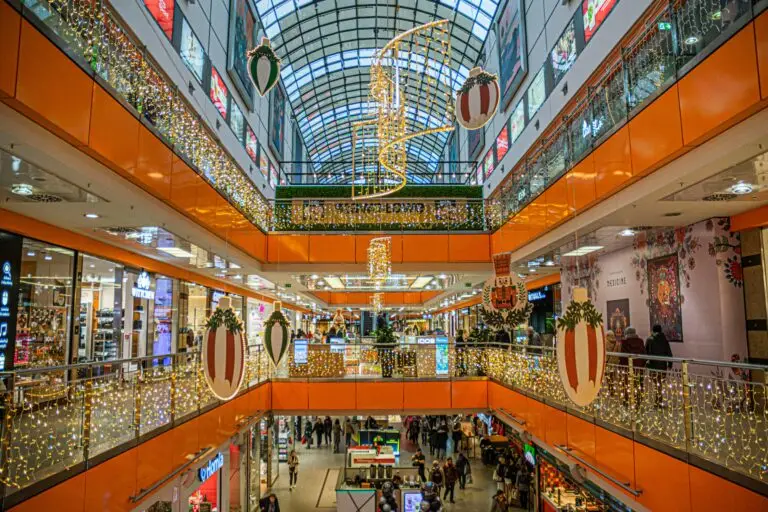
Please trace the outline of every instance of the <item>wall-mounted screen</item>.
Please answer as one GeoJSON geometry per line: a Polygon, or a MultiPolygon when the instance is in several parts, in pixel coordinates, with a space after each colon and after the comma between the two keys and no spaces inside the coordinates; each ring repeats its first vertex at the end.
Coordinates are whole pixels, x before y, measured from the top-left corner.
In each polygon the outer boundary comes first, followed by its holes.
{"type": "Polygon", "coordinates": [[[528,118],[530,119],[534,117],[546,99],[546,89],[544,68],[541,69],[534,78],[529,87],[527,92],[528,108],[528,118]]]}
{"type": "Polygon", "coordinates": [[[497,29],[500,69],[499,85],[501,90],[501,106],[505,109],[522,82],[527,70],[527,52],[525,24],[524,2],[520,0],[507,0],[497,22],[497,29]]]}
{"type": "Polygon", "coordinates": [[[173,0],[144,0],[144,4],[163,32],[169,40],[172,40],[173,31],[174,9],[175,4],[173,0]]]}
{"type": "Polygon", "coordinates": [[[500,163],[506,154],[508,150],[509,146],[509,132],[508,125],[505,125],[502,129],[498,135],[496,139],[496,162],[500,163]]]}
{"type": "Polygon", "coordinates": [[[618,0],[583,0],[582,7],[582,11],[584,23],[585,42],[589,42],[618,2],[618,0]]]}
{"type": "Polygon", "coordinates": [[[210,97],[216,108],[226,120],[228,111],[228,90],[217,70],[212,67],[211,70],[211,82],[210,97]]]}
{"type": "Polygon", "coordinates": [[[510,117],[510,144],[513,144],[521,134],[525,126],[525,112],[523,99],[521,99],[513,111],[510,117]]]}
{"type": "Polygon", "coordinates": [[[571,21],[552,50],[550,55],[553,72],[553,83],[557,84],[574,63],[577,57],[577,52],[574,22],[571,21]]]}
{"type": "Polygon", "coordinates": [[[187,67],[201,83],[203,79],[205,62],[205,53],[201,43],[192,30],[185,18],[182,23],[181,33],[180,56],[187,67]]]}
{"type": "Polygon", "coordinates": [[[246,151],[251,159],[254,163],[258,164],[258,143],[255,135],[252,129],[247,125],[246,132],[246,138],[245,147],[246,151]]]}

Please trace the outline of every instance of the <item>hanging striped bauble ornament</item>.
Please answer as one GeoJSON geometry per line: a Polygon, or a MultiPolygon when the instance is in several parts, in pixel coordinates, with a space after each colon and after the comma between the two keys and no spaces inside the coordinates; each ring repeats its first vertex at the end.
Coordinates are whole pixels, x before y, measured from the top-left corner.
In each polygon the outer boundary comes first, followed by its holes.
{"type": "Polygon", "coordinates": [[[264,344],[265,350],[275,366],[278,366],[288,350],[290,341],[288,333],[289,324],[281,310],[281,302],[274,302],[274,310],[265,323],[264,344]]]}
{"type": "Polygon", "coordinates": [[[266,95],[278,82],[280,75],[280,61],[270,45],[269,38],[262,38],[262,43],[248,52],[248,68],[251,79],[257,90],[262,97],[266,95]]]}
{"type": "Polygon", "coordinates": [[[599,393],[605,372],[606,354],[605,339],[602,316],[588,299],[587,290],[579,287],[574,289],[573,298],[557,323],[558,333],[556,352],[560,377],[567,396],[578,406],[585,407],[595,400],[599,393]]]}
{"type": "Polygon", "coordinates": [[[456,109],[457,120],[461,126],[469,130],[476,130],[488,123],[495,114],[498,108],[500,93],[497,76],[483,70],[479,67],[475,67],[470,71],[469,76],[457,94],[456,109]]]}
{"type": "Polygon", "coordinates": [[[245,370],[245,345],[242,334],[243,330],[242,323],[237,317],[231,306],[229,297],[220,297],[216,310],[206,322],[206,332],[202,349],[202,363],[205,379],[212,393],[221,400],[229,400],[237,394],[243,381],[245,370]]]}

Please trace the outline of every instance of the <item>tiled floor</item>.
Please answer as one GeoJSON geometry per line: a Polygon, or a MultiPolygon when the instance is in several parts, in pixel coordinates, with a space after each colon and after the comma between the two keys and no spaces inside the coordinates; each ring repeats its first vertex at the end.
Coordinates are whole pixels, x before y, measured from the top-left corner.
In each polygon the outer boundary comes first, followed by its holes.
{"type": "MultiPolygon", "coordinates": [[[[332,454],[332,448],[324,445],[318,449],[315,445],[311,450],[301,445],[298,449],[300,464],[298,486],[292,492],[288,488],[288,472],[286,464],[281,464],[278,480],[272,491],[277,495],[282,511],[301,512],[319,510],[335,510],[334,501],[335,496],[333,492],[338,474],[344,463],[344,454],[332,454]]],[[[495,484],[492,480],[493,469],[484,467],[479,459],[470,459],[474,483],[461,490],[456,485],[455,504],[444,503],[446,512],[475,512],[484,512],[490,509],[492,496],[495,491],[495,484]]],[[[401,448],[400,465],[410,466],[410,457],[415,448],[405,443],[401,448]]],[[[426,448],[427,462],[430,465],[433,459],[426,448]]],[[[514,511],[519,509],[509,509],[514,511]]]]}

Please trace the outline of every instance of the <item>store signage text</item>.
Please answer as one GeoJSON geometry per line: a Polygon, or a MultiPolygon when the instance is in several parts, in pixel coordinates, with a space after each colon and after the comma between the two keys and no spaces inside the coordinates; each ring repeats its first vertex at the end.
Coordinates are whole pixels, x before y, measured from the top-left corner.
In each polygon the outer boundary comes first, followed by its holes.
{"type": "Polygon", "coordinates": [[[134,285],[132,289],[132,296],[137,298],[144,299],[149,299],[151,300],[155,298],[155,292],[151,290],[151,280],[149,275],[146,271],[142,271],[138,276],[134,285]]]}
{"type": "Polygon", "coordinates": [[[204,466],[199,469],[198,475],[201,482],[205,482],[205,481],[213,476],[218,471],[223,468],[224,460],[223,454],[219,452],[216,457],[212,459],[204,466]]]}
{"type": "Polygon", "coordinates": [[[612,277],[606,279],[606,287],[609,288],[618,287],[627,285],[627,281],[626,277],[622,271],[617,271],[619,272],[611,273],[612,277]]]}
{"type": "Polygon", "coordinates": [[[528,300],[532,302],[540,300],[545,299],[547,295],[544,291],[539,290],[535,290],[528,293],[528,300]]]}

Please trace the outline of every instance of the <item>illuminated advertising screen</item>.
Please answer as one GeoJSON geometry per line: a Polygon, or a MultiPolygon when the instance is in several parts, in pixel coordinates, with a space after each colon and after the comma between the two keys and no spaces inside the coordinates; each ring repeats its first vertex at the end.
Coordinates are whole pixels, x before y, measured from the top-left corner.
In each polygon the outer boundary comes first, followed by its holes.
{"type": "Polygon", "coordinates": [[[174,0],[144,0],[144,4],[152,16],[156,21],[168,39],[172,40],[173,31],[174,9],[174,0]]]}
{"type": "Polygon", "coordinates": [[[521,134],[525,126],[525,118],[524,101],[521,99],[513,111],[510,117],[510,144],[513,144],[521,134]]]}
{"type": "Polygon", "coordinates": [[[402,495],[403,508],[403,512],[422,512],[421,503],[423,498],[421,492],[418,490],[405,490],[405,489],[401,491],[402,495]]]}
{"type": "Polygon", "coordinates": [[[498,135],[496,139],[496,163],[501,162],[508,150],[509,146],[509,132],[508,127],[506,124],[498,135]]]}
{"type": "Polygon", "coordinates": [[[294,353],[294,364],[307,364],[308,358],[308,339],[295,339],[293,343],[294,353]]]}
{"type": "Polygon", "coordinates": [[[436,339],[432,336],[419,336],[417,337],[416,338],[416,343],[419,344],[434,344],[436,339]]]}
{"type": "Polygon", "coordinates": [[[270,177],[271,183],[273,187],[276,187],[279,183],[278,171],[275,165],[270,161],[269,165],[270,171],[270,177]]]}
{"type": "Polygon", "coordinates": [[[483,163],[481,162],[477,164],[476,165],[475,169],[476,177],[476,184],[478,185],[482,185],[484,181],[483,163]]]}
{"type": "Polygon", "coordinates": [[[200,40],[196,37],[187,21],[183,19],[181,32],[180,55],[187,68],[194,74],[198,81],[202,82],[205,62],[205,53],[200,40]]]}
{"type": "Polygon", "coordinates": [[[507,0],[497,22],[497,29],[500,69],[499,85],[501,89],[501,106],[505,108],[521,84],[527,70],[527,52],[525,36],[525,28],[524,3],[520,0],[507,0]]]}
{"type": "Polygon", "coordinates": [[[346,350],[346,344],[344,338],[333,337],[329,339],[331,353],[336,353],[345,354],[346,350]]]}
{"type": "Polygon", "coordinates": [[[543,66],[542,68],[536,75],[531,83],[527,92],[528,106],[528,115],[529,119],[533,118],[544,102],[546,98],[545,75],[543,66]]]}
{"type": "Polygon", "coordinates": [[[226,119],[227,117],[227,108],[228,90],[221,77],[215,68],[211,67],[211,81],[210,98],[221,115],[226,119]]]}
{"type": "Polygon", "coordinates": [[[576,40],[573,20],[568,25],[560,38],[551,52],[551,62],[553,73],[554,84],[557,84],[574,63],[577,57],[576,40]]]}
{"type": "Polygon", "coordinates": [[[490,176],[494,170],[494,148],[490,148],[483,160],[483,171],[484,179],[487,180],[490,176]]]}
{"type": "Polygon", "coordinates": [[[259,145],[260,150],[259,153],[259,168],[263,178],[267,183],[269,180],[269,165],[268,160],[265,149],[259,145]]]}
{"type": "Polygon", "coordinates": [[[615,6],[619,0],[583,0],[582,7],[582,11],[584,23],[585,42],[589,42],[615,6]]]}
{"type": "Polygon", "coordinates": [[[230,119],[230,126],[239,142],[242,144],[245,140],[245,119],[241,109],[239,107],[233,99],[232,104],[230,119]]]}
{"type": "Polygon", "coordinates": [[[437,336],[435,340],[436,343],[435,348],[435,353],[436,375],[445,375],[449,374],[449,356],[448,352],[449,346],[448,341],[448,337],[444,336],[437,336]]]}
{"type": "Polygon", "coordinates": [[[246,138],[245,147],[246,151],[251,159],[254,163],[258,164],[258,143],[255,135],[252,129],[247,125],[246,132],[246,138]]]}

